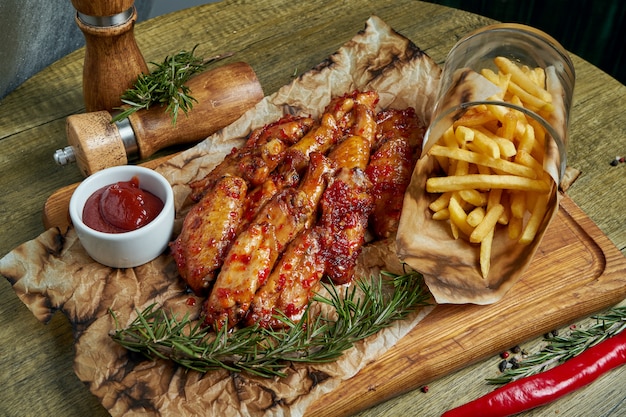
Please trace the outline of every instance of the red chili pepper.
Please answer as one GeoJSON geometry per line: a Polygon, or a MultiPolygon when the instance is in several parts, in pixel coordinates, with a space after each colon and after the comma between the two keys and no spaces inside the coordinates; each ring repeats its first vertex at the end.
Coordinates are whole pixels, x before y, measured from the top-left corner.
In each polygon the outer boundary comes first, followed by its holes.
{"type": "Polygon", "coordinates": [[[546,404],[590,383],[606,372],[626,363],[626,330],[586,350],[577,356],[547,371],[511,382],[482,397],[461,406],[445,412],[442,417],[480,416],[485,417],[507,417],[546,404]]]}

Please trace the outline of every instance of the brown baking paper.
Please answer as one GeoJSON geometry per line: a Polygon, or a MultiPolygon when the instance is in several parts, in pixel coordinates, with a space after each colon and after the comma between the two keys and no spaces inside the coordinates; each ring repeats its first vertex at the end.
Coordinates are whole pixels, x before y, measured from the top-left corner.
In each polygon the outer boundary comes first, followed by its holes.
{"type": "MultiPolygon", "coordinates": [[[[11,282],[17,295],[41,321],[47,322],[57,309],[62,311],[71,322],[76,341],[74,371],[113,416],[155,415],[172,416],[212,415],[237,416],[302,416],[309,405],[384,353],[418,323],[433,307],[422,308],[406,319],[356,345],[338,360],[329,364],[288,366],[286,378],[264,379],[226,371],[202,373],[186,370],[166,360],[151,361],[131,354],[112,340],[108,334],[116,328],[109,309],[114,312],[121,326],[126,327],[136,316],[135,310],[142,310],[153,303],[181,314],[189,312],[195,318],[200,310],[201,299],[192,307],[172,257],[167,253],[142,266],[130,269],[112,269],[94,262],[84,251],[73,229],[65,231],[50,229],[34,240],[20,246],[0,260],[0,273],[11,282]]],[[[319,66],[265,99],[235,123],[158,168],[173,185],[179,222],[185,211],[184,202],[189,192],[188,183],[205,175],[253,129],[275,120],[285,113],[319,116],[332,97],[356,90],[376,90],[380,95],[380,108],[413,106],[428,124],[440,72],[436,64],[412,43],[394,31],[378,18],[372,17],[367,21],[365,29],[319,66]]],[[[382,269],[398,273],[402,271],[392,240],[365,247],[359,263],[359,276],[366,277],[382,269]]]]}
{"type": "MultiPolygon", "coordinates": [[[[448,221],[433,220],[429,204],[440,195],[425,192],[427,178],[437,175],[439,168],[435,158],[428,154],[429,149],[464,111],[460,109],[440,116],[441,122],[431,126],[423,147],[422,155],[415,168],[404,201],[397,238],[398,256],[405,262],[423,274],[426,284],[438,304],[464,304],[468,303],[484,305],[498,302],[522,276],[533,258],[550,223],[557,213],[561,196],[557,188],[561,164],[560,155],[553,141],[547,147],[544,168],[552,180],[551,196],[541,225],[533,241],[525,246],[509,238],[506,227],[497,227],[492,244],[491,265],[488,277],[483,277],[479,263],[480,245],[470,243],[463,238],[455,239],[452,235],[448,221]]],[[[458,71],[456,83],[460,86],[449,94],[445,95],[441,105],[443,109],[458,109],[461,103],[476,102],[487,99],[499,91],[498,87],[479,74],[470,70],[458,71]]],[[[563,103],[559,99],[561,92],[553,90],[555,110],[551,120],[554,126],[564,126],[563,103]]],[[[548,71],[548,88],[558,88],[558,82],[550,84],[550,72],[548,71]]],[[[558,130],[559,137],[566,138],[565,132],[558,130]]]]}

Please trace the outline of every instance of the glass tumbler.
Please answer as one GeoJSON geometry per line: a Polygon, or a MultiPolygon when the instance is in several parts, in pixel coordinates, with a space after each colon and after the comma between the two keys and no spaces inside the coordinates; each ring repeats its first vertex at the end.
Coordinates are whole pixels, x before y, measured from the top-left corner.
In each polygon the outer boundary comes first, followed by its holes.
{"type": "Polygon", "coordinates": [[[542,137],[545,141],[546,161],[550,161],[547,167],[544,161],[544,169],[559,183],[564,174],[566,163],[566,147],[568,140],[568,122],[575,82],[575,71],[572,61],[565,49],[553,38],[540,30],[520,24],[497,24],[484,27],[465,36],[450,51],[445,62],[432,119],[424,141],[424,153],[441,138],[445,131],[472,108],[483,105],[500,106],[517,110],[545,129],[545,133],[542,137]],[[518,99],[513,101],[503,98],[502,88],[484,75],[486,70],[492,76],[502,71],[502,66],[496,64],[496,59],[503,61],[503,57],[519,69],[503,81],[512,83],[520,90],[518,99]],[[548,98],[536,93],[526,86],[523,78],[517,71],[528,73],[539,67],[543,72],[543,89],[549,93],[548,98]]]}

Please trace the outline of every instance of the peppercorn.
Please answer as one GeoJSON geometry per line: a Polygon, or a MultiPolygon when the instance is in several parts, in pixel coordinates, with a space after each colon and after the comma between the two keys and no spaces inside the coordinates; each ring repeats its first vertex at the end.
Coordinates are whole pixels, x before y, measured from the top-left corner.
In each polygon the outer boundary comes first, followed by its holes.
{"type": "Polygon", "coordinates": [[[509,356],[509,352],[505,351],[504,351],[500,353],[500,357],[503,359],[507,359],[509,356]]]}
{"type": "Polygon", "coordinates": [[[521,347],[518,345],[517,345],[512,348],[511,347],[511,352],[516,353],[520,353],[521,351],[521,347]]]}
{"type": "Polygon", "coordinates": [[[558,334],[558,330],[554,329],[556,330],[549,331],[551,332],[545,334],[544,337],[545,338],[547,339],[551,337],[556,337],[558,334]]]}
{"type": "Polygon", "coordinates": [[[624,157],[616,156],[610,163],[611,166],[616,166],[620,163],[624,163],[626,161],[626,157],[624,157]]]}
{"type": "Polygon", "coordinates": [[[500,371],[500,372],[504,372],[510,365],[508,361],[507,360],[503,360],[499,363],[498,367],[500,371]]]}
{"type": "Polygon", "coordinates": [[[421,392],[426,393],[429,391],[429,387],[430,386],[426,385],[421,388],[421,392]]]}

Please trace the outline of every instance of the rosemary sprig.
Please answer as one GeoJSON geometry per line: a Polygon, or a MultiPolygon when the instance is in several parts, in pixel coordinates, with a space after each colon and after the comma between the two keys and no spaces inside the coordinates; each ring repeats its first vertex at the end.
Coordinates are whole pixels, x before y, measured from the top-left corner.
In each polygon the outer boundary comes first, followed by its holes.
{"type": "Polygon", "coordinates": [[[113,117],[112,123],[122,120],[141,109],[148,109],[154,105],[166,106],[165,112],[170,114],[173,123],[175,125],[180,109],[186,114],[191,110],[196,99],[190,95],[190,90],[185,84],[192,76],[201,72],[212,62],[231,56],[232,53],[217,55],[209,58],[203,59],[194,55],[197,45],[190,51],[182,50],[172,56],[167,56],[161,64],[150,62],[156,67],[148,74],[140,74],[133,87],[125,91],[120,100],[130,107],[120,107],[121,112],[113,117]]]}
{"type": "Polygon", "coordinates": [[[141,312],[128,328],[121,329],[113,312],[111,312],[116,321],[116,329],[112,336],[115,341],[130,351],[141,353],[150,359],[158,358],[171,360],[187,368],[202,372],[221,369],[237,372],[246,372],[263,377],[284,376],[284,370],[289,362],[314,363],[330,362],[338,358],[357,341],[364,339],[391,325],[394,321],[404,319],[419,306],[428,304],[428,294],[424,289],[421,275],[415,272],[398,275],[383,272],[380,276],[371,278],[371,282],[357,281],[358,290],[354,287],[342,289],[330,284],[325,286],[330,296],[316,295],[313,301],[331,306],[336,313],[336,319],[320,314],[313,317],[310,304],[306,309],[299,324],[282,315],[278,316],[285,328],[280,330],[267,329],[256,325],[227,332],[225,327],[217,332],[202,327],[187,314],[181,320],[152,305],[141,312]]]}
{"type": "Polygon", "coordinates": [[[626,330],[626,307],[615,307],[602,314],[590,317],[596,321],[585,328],[573,329],[563,336],[557,335],[544,337],[547,345],[540,350],[516,362],[516,366],[503,371],[499,377],[487,379],[488,384],[503,384],[547,370],[569,359],[578,355],[587,349],[620,332],[626,330]]]}

